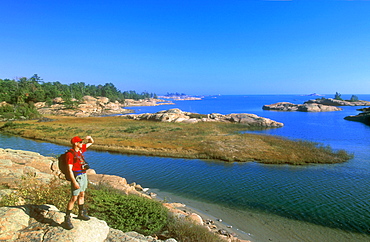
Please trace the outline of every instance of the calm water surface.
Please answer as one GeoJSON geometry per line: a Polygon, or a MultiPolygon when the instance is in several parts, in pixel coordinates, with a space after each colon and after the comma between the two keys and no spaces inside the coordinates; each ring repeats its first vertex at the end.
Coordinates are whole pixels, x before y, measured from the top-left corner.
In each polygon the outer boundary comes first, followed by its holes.
{"type": "MultiPolygon", "coordinates": [[[[284,123],[284,127],[259,132],[296,139],[303,139],[322,143],[336,149],[344,149],[354,154],[355,158],[343,164],[299,166],[286,166],[266,165],[255,163],[223,163],[225,162],[123,155],[92,151],[86,152],[86,157],[98,173],[112,174],[124,177],[130,182],[136,182],[145,187],[154,188],[188,198],[240,210],[251,210],[343,230],[352,233],[369,233],[370,223],[370,194],[369,190],[370,182],[370,127],[363,124],[344,120],[344,116],[357,114],[356,107],[344,107],[344,111],[336,112],[316,113],[263,111],[262,105],[283,101],[287,101],[299,104],[311,98],[306,96],[290,95],[247,96],[226,96],[206,97],[201,101],[177,101],[175,105],[135,108],[138,113],[158,111],[176,107],[188,111],[206,114],[215,112],[224,114],[233,113],[252,113],[284,123]]],[[[0,146],[4,148],[22,149],[34,151],[47,155],[62,153],[66,147],[8,136],[0,135],[0,146]]],[[[361,100],[370,100],[370,95],[358,95],[361,100]]]]}

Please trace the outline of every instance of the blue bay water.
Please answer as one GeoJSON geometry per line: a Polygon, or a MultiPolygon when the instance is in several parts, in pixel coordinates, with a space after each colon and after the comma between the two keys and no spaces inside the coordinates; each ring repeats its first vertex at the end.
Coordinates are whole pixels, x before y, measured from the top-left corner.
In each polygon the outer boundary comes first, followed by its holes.
{"type": "MultiPolygon", "coordinates": [[[[252,113],[284,123],[282,128],[259,131],[259,133],[282,136],[293,139],[302,139],[329,145],[335,150],[344,149],[354,154],[354,159],[342,164],[297,166],[289,166],[265,165],[257,163],[225,163],[219,161],[180,159],[126,155],[92,151],[86,152],[86,157],[98,173],[112,174],[124,177],[130,182],[136,182],[145,187],[153,188],[179,196],[242,211],[246,210],[275,215],[354,233],[368,234],[370,226],[370,193],[368,188],[370,184],[370,138],[370,127],[360,123],[343,120],[345,116],[358,114],[357,107],[343,107],[343,111],[317,113],[262,111],[262,105],[285,101],[299,104],[313,97],[294,95],[246,95],[244,96],[209,96],[200,101],[176,101],[176,105],[167,105],[152,107],[138,107],[134,109],[139,113],[159,111],[177,107],[185,111],[207,114],[212,113],[252,113]]],[[[24,149],[38,152],[44,155],[51,155],[63,152],[66,147],[1,135],[0,144],[2,148],[24,149]]],[[[358,95],[361,100],[370,100],[370,95],[358,95]]]]}

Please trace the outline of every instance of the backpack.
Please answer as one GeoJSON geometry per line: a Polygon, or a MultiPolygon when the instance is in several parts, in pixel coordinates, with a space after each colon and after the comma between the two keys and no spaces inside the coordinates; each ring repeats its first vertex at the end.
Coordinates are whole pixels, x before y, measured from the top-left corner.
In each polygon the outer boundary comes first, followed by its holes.
{"type": "Polygon", "coordinates": [[[68,167],[66,156],[67,153],[70,152],[74,154],[74,151],[70,150],[66,150],[66,152],[62,154],[58,157],[58,164],[59,170],[62,172],[60,173],[65,175],[64,176],[67,181],[71,181],[70,173],[68,171],[69,168],[68,167]]]}

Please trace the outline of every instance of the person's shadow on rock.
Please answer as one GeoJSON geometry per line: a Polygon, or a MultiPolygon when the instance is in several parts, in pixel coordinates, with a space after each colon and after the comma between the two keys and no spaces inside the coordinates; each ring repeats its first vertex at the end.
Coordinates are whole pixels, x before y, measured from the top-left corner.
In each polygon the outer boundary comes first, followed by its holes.
{"type": "MultiPolygon", "coordinates": [[[[50,213],[55,212],[54,210],[50,210],[51,206],[45,205],[23,205],[25,206],[21,206],[21,207],[28,215],[39,223],[55,227],[63,227],[64,223],[59,223],[54,220],[55,219],[50,218],[50,213]]],[[[35,225],[34,226],[38,227],[41,225],[35,225]]],[[[32,226],[32,221],[30,225],[32,226]]]]}

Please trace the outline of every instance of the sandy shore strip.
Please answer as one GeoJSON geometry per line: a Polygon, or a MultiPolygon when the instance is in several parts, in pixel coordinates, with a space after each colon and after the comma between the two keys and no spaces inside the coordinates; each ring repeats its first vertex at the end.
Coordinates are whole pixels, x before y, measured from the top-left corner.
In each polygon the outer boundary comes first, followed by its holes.
{"type": "Polygon", "coordinates": [[[236,234],[237,238],[254,242],[316,242],[327,241],[346,242],[351,241],[362,242],[366,242],[370,241],[370,235],[350,232],[338,229],[327,227],[306,222],[282,217],[276,215],[253,211],[243,211],[225,207],[218,205],[186,198],[156,189],[149,189],[153,192],[157,194],[159,198],[163,199],[167,202],[178,202],[186,205],[182,210],[199,214],[204,220],[209,219],[213,220],[218,228],[236,234]],[[219,218],[223,221],[218,221],[219,218]]]}

